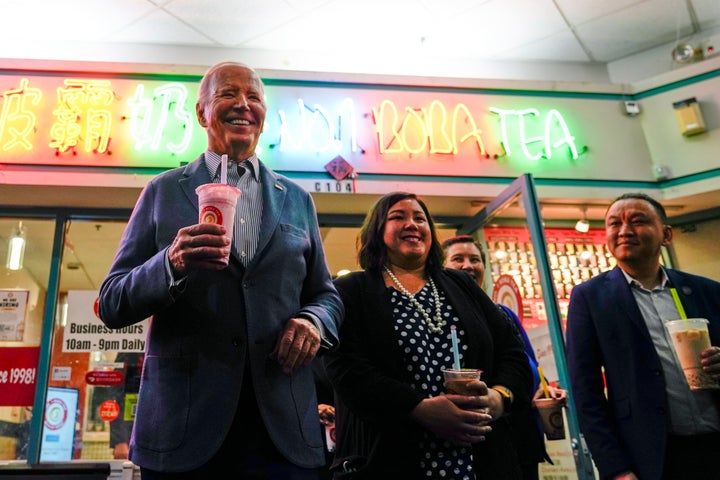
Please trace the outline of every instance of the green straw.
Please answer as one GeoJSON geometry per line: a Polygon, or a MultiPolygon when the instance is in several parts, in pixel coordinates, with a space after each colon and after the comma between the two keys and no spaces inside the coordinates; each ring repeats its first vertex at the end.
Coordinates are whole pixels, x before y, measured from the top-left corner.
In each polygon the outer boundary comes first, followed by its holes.
{"type": "Polygon", "coordinates": [[[681,319],[687,319],[687,316],[685,312],[677,292],[676,288],[670,288],[670,291],[679,314],[681,319]]]}

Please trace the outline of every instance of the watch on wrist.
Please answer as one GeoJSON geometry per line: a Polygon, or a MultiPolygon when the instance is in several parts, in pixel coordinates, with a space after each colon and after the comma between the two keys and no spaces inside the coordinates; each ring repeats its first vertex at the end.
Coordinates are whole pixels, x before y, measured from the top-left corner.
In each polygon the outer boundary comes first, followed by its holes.
{"type": "Polygon", "coordinates": [[[513,399],[513,395],[511,391],[506,387],[499,385],[497,385],[490,388],[496,391],[501,395],[503,403],[503,410],[504,410],[503,414],[505,415],[509,414],[512,405],[513,399]]]}

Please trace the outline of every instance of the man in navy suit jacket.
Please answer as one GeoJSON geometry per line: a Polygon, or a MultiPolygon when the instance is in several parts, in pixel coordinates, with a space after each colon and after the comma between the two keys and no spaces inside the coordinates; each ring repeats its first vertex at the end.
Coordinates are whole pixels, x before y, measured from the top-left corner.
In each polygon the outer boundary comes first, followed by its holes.
{"type": "Polygon", "coordinates": [[[123,328],[152,316],[129,455],[141,469],[143,480],[230,478],[314,479],[325,460],[314,378],[310,363],[318,352],[334,348],[344,309],[327,267],[312,197],[297,184],[265,167],[254,154],[266,115],[263,84],[254,70],[239,63],[222,63],[211,67],[201,81],[196,109],[199,122],[208,132],[208,150],[192,163],[158,175],[143,190],[124,233],[109,273],[101,286],[99,312],[103,322],[111,328],[123,328]],[[243,192],[238,202],[234,233],[217,224],[199,223],[197,186],[217,181],[222,154],[229,156],[228,179],[234,178],[243,192]],[[230,252],[229,265],[222,263],[230,252]]]}
{"type": "Polygon", "coordinates": [[[660,263],[660,247],[670,245],[673,234],[662,205],[651,197],[636,192],[619,196],[610,206],[605,217],[607,247],[617,261],[617,267],[573,288],[569,305],[566,338],[566,350],[572,396],[576,405],[580,427],[602,479],[644,480],[697,479],[720,478],[720,390],[690,390],[663,322],[681,317],[670,290],[675,289],[687,316],[707,318],[712,346],[702,352],[703,370],[720,380],[720,297],[720,282],[662,267],[660,263]]]}

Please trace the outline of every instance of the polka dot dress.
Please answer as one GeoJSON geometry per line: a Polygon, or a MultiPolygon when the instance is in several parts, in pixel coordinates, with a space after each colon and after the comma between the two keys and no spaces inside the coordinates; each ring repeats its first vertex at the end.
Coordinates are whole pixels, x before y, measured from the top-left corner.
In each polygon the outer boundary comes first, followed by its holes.
{"type": "MultiPolygon", "coordinates": [[[[441,334],[433,334],[424,321],[423,317],[404,294],[391,287],[392,293],[392,301],[395,324],[394,328],[398,335],[398,342],[404,353],[405,365],[413,380],[413,388],[431,397],[444,393],[443,380],[441,368],[452,366],[453,360],[450,330],[451,325],[456,325],[462,358],[467,346],[463,344],[464,331],[452,307],[444,302],[445,298],[443,291],[439,291],[442,315],[446,323],[441,334]]],[[[476,480],[473,470],[471,449],[453,444],[436,436],[430,432],[426,432],[419,446],[421,453],[421,472],[424,477],[431,479],[476,480]]],[[[414,296],[432,318],[435,314],[435,307],[430,285],[427,284],[414,296]]]]}

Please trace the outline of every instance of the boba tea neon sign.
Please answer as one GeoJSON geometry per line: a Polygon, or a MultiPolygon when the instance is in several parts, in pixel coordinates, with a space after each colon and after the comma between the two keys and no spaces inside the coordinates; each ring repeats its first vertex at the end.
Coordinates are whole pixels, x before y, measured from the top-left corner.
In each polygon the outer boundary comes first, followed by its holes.
{"type": "MultiPolygon", "coordinates": [[[[458,145],[468,141],[473,142],[482,156],[488,156],[483,140],[483,131],[479,128],[471,111],[466,105],[459,103],[453,108],[450,117],[444,103],[438,100],[431,101],[429,108],[419,108],[405,107],[403,118],[394,103],[384,99],[379,108],[372,108],[378,134],[378,146],[381,153],[406,153],[416,154],[426,151],[432,154],[458,154],[458,145]],[[419,131],[418,140],[414,145],[409,139],[412,130],[419,131]]],[[[563,117],[556,109],[550,109],[542,120],[542,134],[530,138],[527,132],[529,123],[541,116],[539,110],[532,108],[520,110],[503,109],[490,107],[489,111],[497,115],[500,120],[502,154],[495,153],[495,157],[512,155],[509,144],[512,136],[517,136],[524,156],[529,159],[552,158],[554,152],[562,146],[568,147],[572,159],[578,159],[578,150],[575,144],[575,139],[563,117]],[[518,131],[512,131],[509,127],[510,120],[515,120],[518,125],[518,131]],[[529,148],[534,144],[543,144],[534,154],[529,148]]]]}
{"type": "MultiPolygon", "coordinates": [[[[263,159],[281,164],[283,168],[317,170],[308,160],[326,162],[337,154],[350,157],[355,165],[368,161],[368,150],[379,172],[384,164],[410,162],[417,166],[421,159],[444,158],[450,161],[461,154],[483,160],[505,158],[535,161],[561,156],[574,160],[580,155],[575,136],[564,117],[557,108],[504,108],[478,104],[480,96],[467,93],[448,95],[404,92],[394,99],[380,89],[350,90],[351,96],[338,94],[331,88],[308,87],[306,93],[320,100],[311,102],[303,95],[293,94],[299,89],[278,85],[266,86],[268,117],[261,141],[263,159]]],[[[6,163],[149,167],[173,167],[193,159],[206,148],[206,138],[195,117],[196,82],[141,81],[126,79],[64,78],[48,76],[7,76],[5,84],[15,85],[0,92],[0,150],[6,163]]]]}

